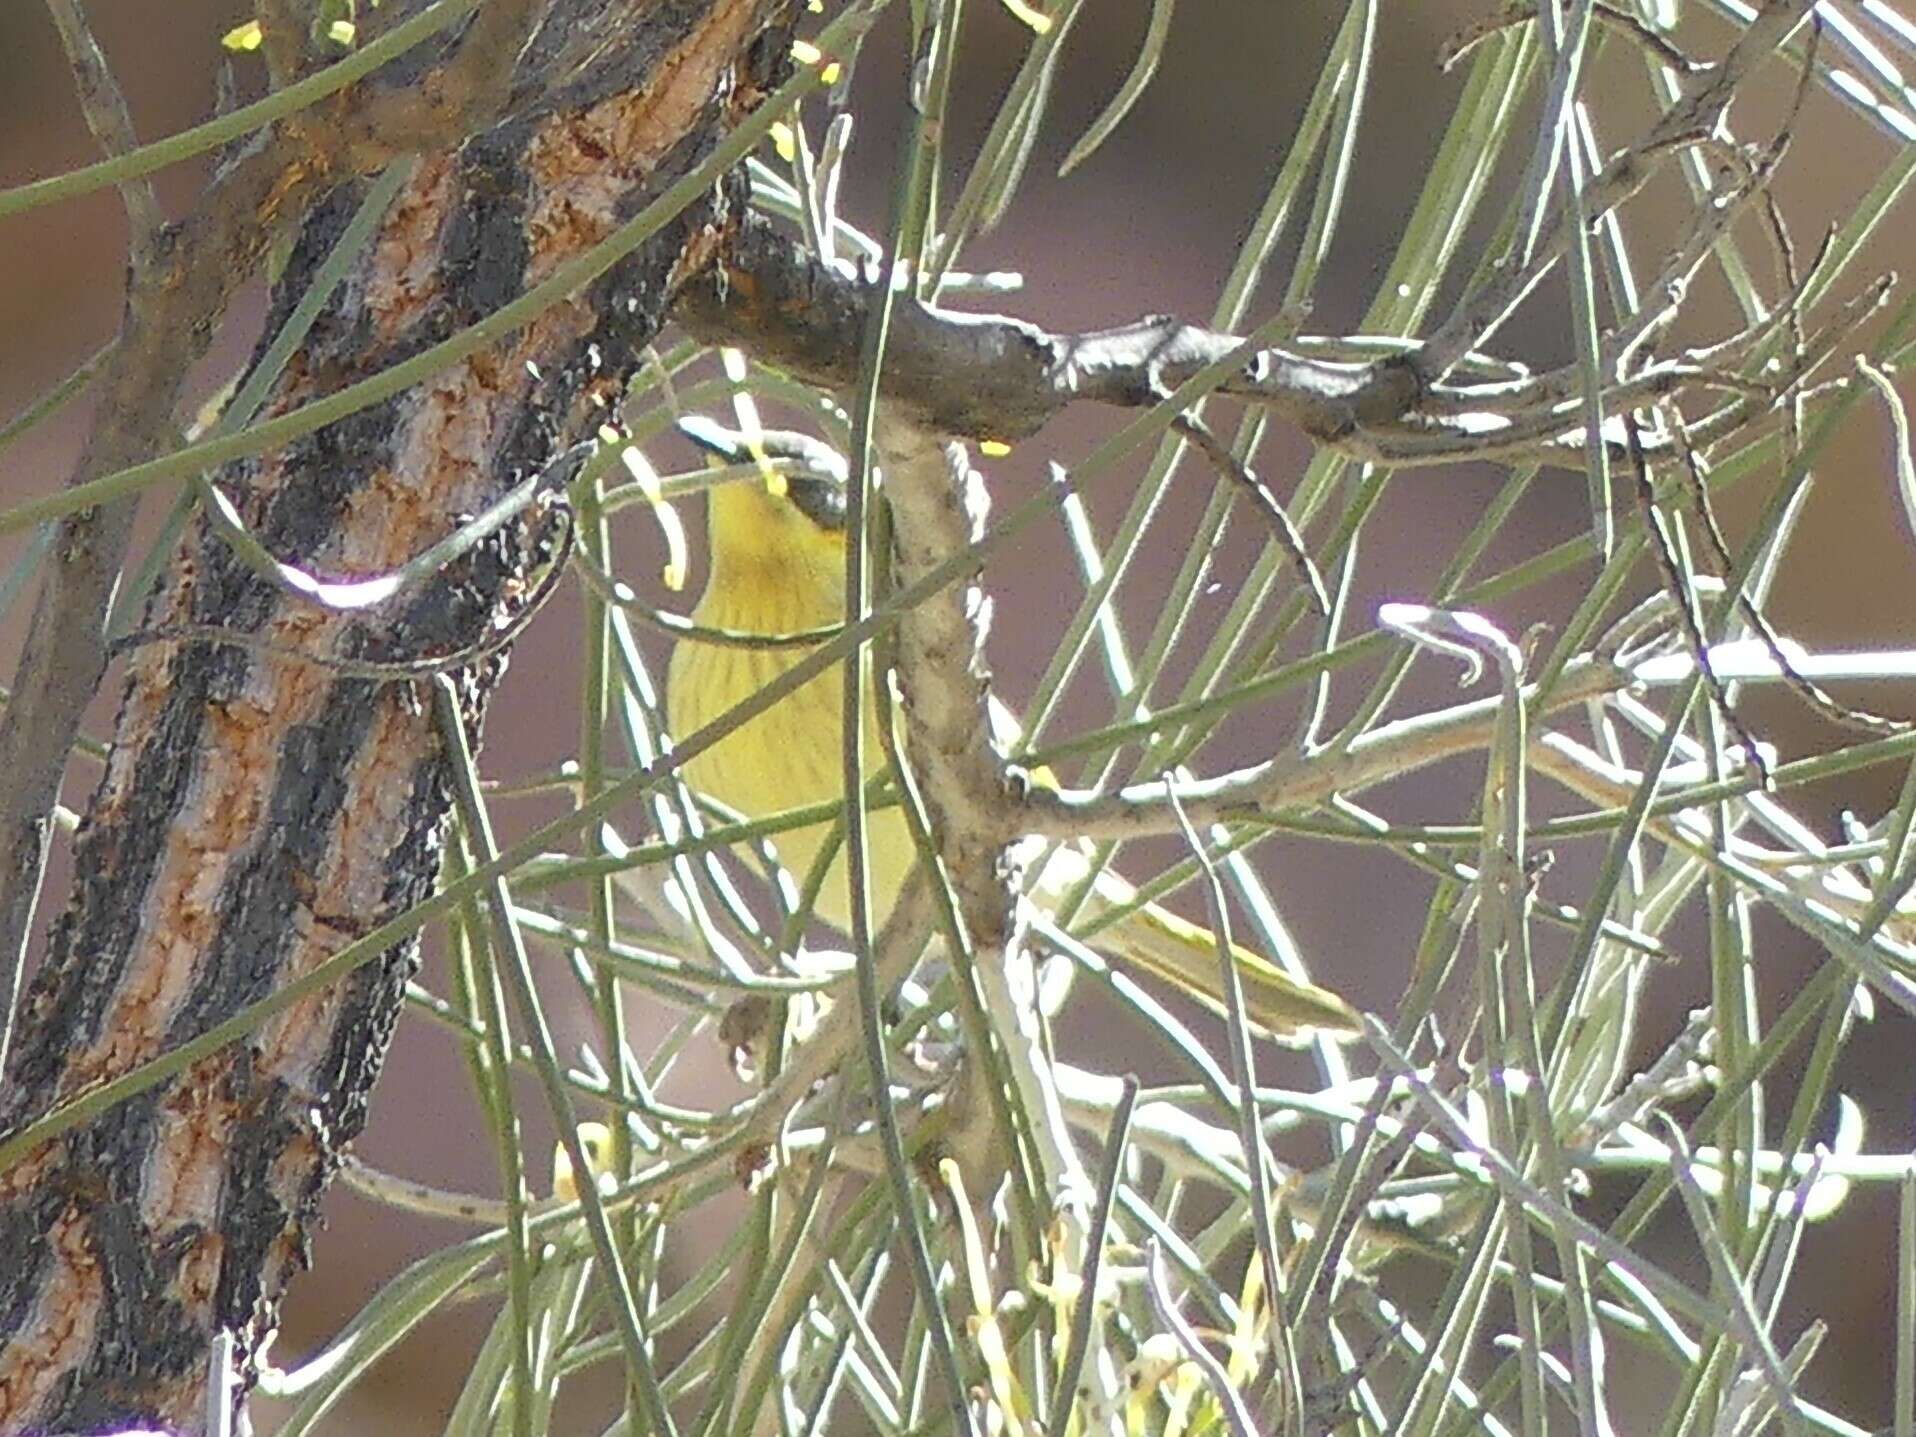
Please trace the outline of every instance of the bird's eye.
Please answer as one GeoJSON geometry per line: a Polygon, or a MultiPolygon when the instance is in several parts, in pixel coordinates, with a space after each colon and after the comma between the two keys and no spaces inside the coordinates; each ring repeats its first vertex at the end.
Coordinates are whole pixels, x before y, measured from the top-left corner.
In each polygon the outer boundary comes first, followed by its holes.
{"type": "Polygon", "coordinates": [[[846,499],[843,485],[822,479],[795,476],[787,479],[787,494],[793,505],[819,528],[834,532],[842,531],[846,523],[846,499]]]}

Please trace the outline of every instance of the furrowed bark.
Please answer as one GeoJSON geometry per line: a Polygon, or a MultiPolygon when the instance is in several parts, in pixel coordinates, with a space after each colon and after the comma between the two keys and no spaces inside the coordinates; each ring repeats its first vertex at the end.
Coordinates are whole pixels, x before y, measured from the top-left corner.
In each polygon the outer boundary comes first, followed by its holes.
{"type": "MultiPolygon", "coordinates": [[[[144,644],[130,660],[111,759],[77,844],[75,889],[27,1000],[0,1094],[1,1134],[189,1039],[294,979],[426,894],[436,878],[450,791],[430,704],[407,683],[358,678],[260,649],[193,640],[144,644]]],[[[409,942],[164,1083],[49,1141],[0,1174],[0,1432],[199,1427],[213,1335],[233,1331],[244,1367],[273,1328],[288,1278],[307,1258],[309,1224],[342,1145],[359,1132],[417,949],[409,942]]],[[[729,120],[757,101],[783,61],[783,0],[556,0],[518,57],[502,120],[468,142],[427,154],[278,386],[267,412],[283,412],[343,388],[477,321],[604,236],[707,155],[729,120]]],[[[280,560],[332,579],[375,575],[402,564],[605,418],[683,278],[705,263],[737,197],[715,191],[579,295],[422,386],[217,476],[251,529],[280,560]]],[[[185,539],[147,616],[148,626],[210,625],[342,660],[411,661],[459,652],[486,640],[523,608],[562,521],[534,510],[426,583],[356,617],[322,609],[262,580],[204,527],[185,539]]],[[[358,202],[358,183],[339,186],[308,217],[265,329],[275,332],[358,202]]],[[[479,720],[505,666],[502,653],[475,663],[459,676],[469,718],[479,720]]]]}

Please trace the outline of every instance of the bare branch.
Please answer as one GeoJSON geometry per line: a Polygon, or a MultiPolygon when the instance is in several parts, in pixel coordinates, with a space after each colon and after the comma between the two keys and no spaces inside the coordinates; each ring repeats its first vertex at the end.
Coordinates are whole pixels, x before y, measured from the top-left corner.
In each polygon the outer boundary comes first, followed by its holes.
{"type": "MultiPolygon", "coordinates": [[[[1337,793],[1352,793],[1491,742],[1503,700],[1488,698],[1376,727],[1340,750],[1308,754],[1289,753],[1242,770],[1208,779],[1175,782],[1176,799],[1196,826],[1257,820],[1286,809],[1320,802],[1337,793]]],[[[1171,801],[1172,779],[1128,786],[1114,794],[1034,787],[1012,820],[1021,831],[1052,837],[1128,838],[1178,832],[1180,825],[1171,801]]],[[[1608,659],[1589,658],[1569,664],[1549,694],[1547,713],[1629,685],[1629,673],[1608,659]]]]}
{"type": "MultiPolygon", "coordinates": [[[[1584,217],[1590,224],[1627,201],[1648,182],[1662,157],[1693,144],[1715,143],[1720,123],[1739,85],[1760,62],[1775,52],[1813,8],[1813,0],[1776,0],[1762,9],[1721,62],[1692,73],[1689,86],[1640,143],[1610,160],[1586,187],[1584,217]]],[[[1561,208],[1533,247],[1507,256],[1488,281],[1464,297],[1415,355],[1416,374],[1427,386],[1440,382],[1464,354],[1480,345],[1507,318],[1562,256],[1567,238],[1561,208]]]]}
{"type": "MultiPolygon", "coordinates": [[[[1139,407],[1245,347],[1241,338],[1192,327],[1160,315],[1092,334],[1055,334],[1022,319],[946,311],[900,299],[888,344],[884,395],[895,416],[936,434],[977,439],[1016,440],[1031,436],[1074,399],[1139,407]]],[[[678,302],[677,318],[707,342],[740,345],[762,360],[822,389],[846,390],[855,380],[857,341],[876,282],[844,265],[826,266],[763,221],[750,220],[729,244],[713,277],[689,287],[678,302]]],[[[1399,360],[1360,363],[1313,359],[1271,349],[1253,353],[1219,391],[1259,401],[1326,443],[1402,413],[1416,395],[1399,360]]]]}
{"type": "Polygon", "coordinates": [[[1173,426],[1193,442],[1225,479],[1239,489],[1267,521],[1277,542],[1285,551],[1319,614],[1328,616],[1331,608],[1328,592],[1302,536],[1285,509],[1254,474],[1195,412],[1179,415],[1173,426]]]}
{"type": "MultiPolygon", "coordinates": [[[[1707,70],[1709,66],[1693,60],[1668,39],[1647,25],[1633,13],[1619,6],[1597,0],[1592,13],[1594,20],[1616,30],[1680,74],[1692,74],[1707,70]]],[[[1528,0],[1519,0],[1474,23],[1451,37],[1439,48],[1438,58],[1441,68],[1448,70],[1484,40],[1498,32],[1537,20],[1537,7],[1528,0]]]]}
{"type": "MultiPolygon", "coordinates": [[[[1319,443],[1353,459],[1397,468],[1468,461],[1536,462],[1580,470],[1585,462],[1579,368],[1426,387],[1417,382],[1420,351],[1414,348],[1362,362],[1319,356],[1349,348],[1337,339],[1302,339],[1294,346],[1250,349],[1244,339],[1157,316],[1087,334],[1053,332],[1020,318],[943,310],[901,298],[895,310],[882,389],[891,413],[931,433],[981,440],[1026,439],[1076,399],[1130,407],[1149,405],[1205,368],[1242,356],[1217,392],[1257,403],[1319,443]]],[[[747,219],[727,245],[717,268],[682,294],[675,316],[702,341],[739,347],[806,384],[839,391],[854,383],[857,343],[877,281],[845,264],[825,264],[762,220],[747,219]]],[[[1699,442],[1752,422],[1813,373],[1887,294],[1887,278],[1860,295],[1812,347],[1786,369],[1749,379],[1732,366],[1769,332],[1764,323],[1703,349],[1661,359],[1605,388],[1605,410],[1614,414],[1689,388],[1736,391],[1745,401],[1692,426],[1699,442]]],[[[1664,276],[1676,292],[1740,208],[1762,193],[1771,169],[1759,166],[1723,213],[1704,214],[1664,276]]],[[[1659,308],[1627,319],[1606,339],[1605,361],[1618,363],[1673,311],[1659,308]]],[[[1603,438],[1617,464],[1628,461],[1622,427],[1606,424],[1603,438]]],[[[1646,432],[1641,444],[1652,459],[1674,453],[1672,436],[1646,432]]]]}
{"type": "MultiPolygon", "coordinates": [[[[87,126],[109,158],[137,149],[138,140],[125,99],[76,0],[47,0],[48,9],[74,72],[77,95],[87,126]]],[[[119,185],[132,229],[132,250],[136,266],[147,262],[148,249],[163,220],[149,179],[143,177],[119,185]]]]}

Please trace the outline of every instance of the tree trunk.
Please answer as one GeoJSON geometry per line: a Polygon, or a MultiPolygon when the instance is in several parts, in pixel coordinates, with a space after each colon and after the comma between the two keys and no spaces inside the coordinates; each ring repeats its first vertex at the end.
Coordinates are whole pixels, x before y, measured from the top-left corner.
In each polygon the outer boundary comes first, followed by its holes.
{"type": "MultiPolygon", "coordinates": [[[[142,643],[130,661],[111,757],[77,843],[74,891],[32,987],[0,1092],[0,1134],[188,1040],[287,984],[428,893],[438,873],[449,778],[429,699],[414,682],[345,674],[283,651],[362,661],[428,660],[482,645],[524,607],[564,520],[535,507],[436,575],[357,615],[326,609],[258,576],[203,522],[180,545],[145,618],[149,628],[197,624],[259,637],[272,647],[190,638],[142,643]]],[[[243,1369],[269,1333],[339,1147],[359,1133],[417,950],[410,940],[166,1081],[47,1141],[0,1174],[0,1432],[201,1426],[213,1336],[234,1332],[243,1369]]],[[[272,393],[264,414],[288,411],[379,372],[484,317],[602,238],[699,161],[784,64],[783,0],[554,0],[517,61],[503,120],[471,140],[424,156],[272,393]]],[[[608,417],[678,283],[707,257],[729,203],[717,192],[692,206],[583,292],[418,387],[216,476],[250,530],[278,560],[327,578],[372,577],[403,564],[608,417]]],[[[298,302],[365,190],[357,180],[336,186],[309,217],[275,294],[269,339],[298,302]]],[[[458,671],[465,708],[476,724],[505,665],[502,651],[458,671]]],[[[426,59],[379,83],[427,85],[426,59]]]]}

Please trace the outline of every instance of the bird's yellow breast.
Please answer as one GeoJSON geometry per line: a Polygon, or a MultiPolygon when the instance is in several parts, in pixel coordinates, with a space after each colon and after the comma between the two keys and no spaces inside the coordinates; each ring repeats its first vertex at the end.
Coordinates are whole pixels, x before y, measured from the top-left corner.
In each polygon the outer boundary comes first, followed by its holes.
{"type": "MultiPolygon", "coordinates": [[[[763,634],[810,629],[843,621],[843,541],[817,531],[748,482],[713,490],[710,504],[712,569],[693,618],[708,627],[763,634]]],[[[843,797],[843,663],[830,667],[687,762],[684,775],[694,788],[753,818],[843,797]]],[[[682,740],[787,672],[811,651],[803,648],[741,648],[681,638],[674,648],[668,672],[667,707],[672,733],[682,740]]],[[[874,921],[883,921],[916,857],[902,815],[892,808],[871,814],[868,845],[874,921]]],[[[833,829],[829,822],[782,832],[773,838],[782,866],[802,885],[833,829]]],[[[817,901],[817,914],[843,929],[850,921],[842,842],[817,901]]],[[[866,704],[864,730],[865,772],[871,776],[885,767],[872,704],[866,704]]]]}

